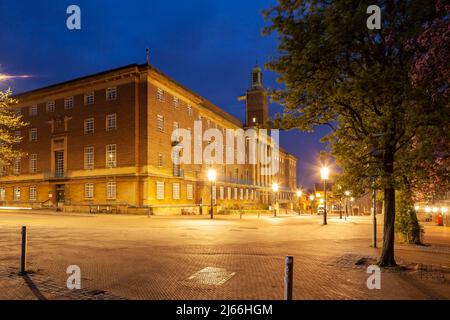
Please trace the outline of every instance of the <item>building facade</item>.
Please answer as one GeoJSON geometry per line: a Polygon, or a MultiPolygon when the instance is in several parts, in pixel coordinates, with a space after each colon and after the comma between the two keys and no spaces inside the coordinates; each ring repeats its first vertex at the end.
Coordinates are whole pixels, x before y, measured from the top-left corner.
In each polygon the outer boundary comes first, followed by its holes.
{"type": "MultiPolygon", "coordinates": [[[[179,211],[202,204],[209,205],[211,189],[217,205],[225,207],[237,203],[242,206],[263,205],[273,202],[272,183],[279,183],[278,201],[287,204],[292,201],[296,187],[296,157],[282,150],[275,155],[280,169],[270,174],[261,174],[260,164],[186,163],[173,162],[186,150],[186,141],[181,151],[175,147],[181,142],[174,139],[173,134],[176,129],[185,129],[197,136],[192,138],[190,147],[194,149],[196,143],[203,149],[215,141],[206,137],[205,132],[210,129],[215,129],[226,134],[226,130],[256,129],[268,119],[268,94],[262,85],[262,72],[258,67],[253,70],[251,87],[244,98],[246,105],[246,123],[244,124],[207,100],[176,82],[152,66],[135,64],[23,93],[15,97],[20,101],[14,108],[29,125],[15,135],[22,136],[22,142],[16,146],[26,154],[9,168],[3,168],[0,180],[0,204],[7,205],[37,207],[58,206],[68,210],[86,211],[90,206],[113,205],[124,213],[150,206],[160,213],[179,211]],[[210,167],[217,171],[217,179],[212,189],[205,173],[210,167]]],[[[270,157],[275,146],[272,138],[256,134],[256,157],[270,157]]],[[[238,158],[237,152],[226,147],[222,150],[224,157],[231,152],[238,158]]]]}

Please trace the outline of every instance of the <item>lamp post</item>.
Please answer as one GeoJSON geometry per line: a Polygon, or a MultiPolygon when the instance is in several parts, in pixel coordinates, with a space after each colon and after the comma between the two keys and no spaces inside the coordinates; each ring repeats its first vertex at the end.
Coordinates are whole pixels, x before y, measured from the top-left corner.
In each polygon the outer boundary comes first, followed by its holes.
{"type": "Polygon", "coordinates": [[[277,183],[273,183],[272,185],[272,189],[274,196],[274,214],[275,218],[277,214],[276,204],[277,206],[277,194],[279,190],[279,187],[277,183]]]}
{"type": "Polygon", "coordinates": [[[208,180],[210,183],[210,218],[213,219],[214,202],[213,195],[213,187],[216,180],[216,174],[217,176],[216,170],[212,169],[209,169],[208,172],[208,180]]]}
{"type": "Polygon", "coordinates": [[[299,213],[298,211],[299,216],[301,212],[300,208],[301,202],[301,198],[303,194],[302,190],[297,190],[296,194],[298,199],[299,213]]]}
{"type": "Polygon", "coordinates": [[[311,202],[311,215],[313,215],[313,204],[315,203],[313,203],[315,199],[315,196],[314,195],[310,195],[309,198],[311,202]]]}
{"type": "Polygon", "coordinates": [[[329,173],[330,171],[328,167],[322,167],[321,170],[321,177],[324,182],[324,214],[323,225],[327,225],[327,181],[329,177],[329,173]]]}
{"type": "Polygon", "coordinates": [[[353,203],[355,200],[354,196],[353,198],[352,196],[350,199],[350,210],[353,217],[353,203]]]}

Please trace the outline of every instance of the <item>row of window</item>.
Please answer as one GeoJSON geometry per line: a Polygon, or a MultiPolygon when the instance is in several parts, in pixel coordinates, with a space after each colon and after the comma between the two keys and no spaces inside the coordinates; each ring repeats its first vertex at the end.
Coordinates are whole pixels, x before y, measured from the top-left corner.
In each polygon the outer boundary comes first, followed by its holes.
{"type": "MultiPolygon", "coordinates": [[[[156,100],[160,102],[165,102],[166,98],[166,94],[164,90],[160,88],[157,88],[156,93],[156,100]]],[[[181,104],[180,101],[181,100],[177,97],[173,96],[172,99],[172,106],[177,109],[179,109],[181,104]]],[[[188,115],[191,116],[192,116],[193,112],[192,106],[190,104],[186,104],[187,108],[188,115]]]]}
{"type": "MultiPolygon", "coordinates": [[[[110,114],[106,115],[106,131],[116,130],[117,128],[117,114],[110,114]]],[[[84,120],[84,133],[87,134],[93,134],[95,129],[95,122],[94,118],[89,118],[84,120]]]]}
{"type": "MultiPolygon", "coordinates": [[[[117,115],[115,114],[108,114],[106,117],[106,131],[110,131],[118,129],[117,128],[117,115]]],[[[84,133],[86,134],[90,134],[94,133],[94,118],[84,119],[84,133]]],[[[37,128],[31,128],[29,131],[29,140],[30,142],[34,142],[38,140],[38,133],[37,128]]],[[[21,131],[15,131],[14,134],[17,138],[21,137],[21,131]]]]}
{"type": "MultiPolygon", "coordinates": [[[[156,199],[159,200],[164,200],[165,198],[165,183],[163,182],[156,182],[156,199]]],[[[179,200],[181,191],[180,183],[172,183],[172,199],[175,200],[179,200]]],[[[186,187],[186,196],[187,200],[193,200],[194,196],[194,188],[193,184],[187,184],[186,187]]]]}
{"type": "MultiPolygon", "coordinates": [[[[37,201],[37,186],[29,186],[29,201],[37,201]]],[[[14,187],[13,188],[13,200],[16,201],[20,201],[21,199],[21,187],[16,186],[14,187]]],[[[0,201],[5,201],[6,199],[6,189],[4,188],[0,188],[0,201]]]]}
{"type": "MultiPolygon", "coordinates": [[[[117,144],[106,145],[106,156],[105,154],[106,162],[106,168],[112,168],[117,167],[117,144]]],[[[94,147],[90,146],[84,148],[84,169],[94,169],[94,164],[95,156],[94,147]]],[[[30,154],[29,169],[29,173],[36,173],[38,169],[38,158],[37,154],[30,154]]],[[[21,172],[21,158],[15,158],[13,165],[13,173],[18,176],[21,172]]]]}
{"type": "MultiPolygon", "coordinates": [[[[108,87],[105,92],[107,101],[116,100],[117,98],[117,87],[108,87]]],[[[84,105],[93,105],[95,102],[95,92],[89,92],[84,94],[84,105]]],[[[64,109],[72,109],[74,105],[74,96],[64,98],[64,109]]],[[[46,112],[49,113],[55,112],[55,101],[46,101],[46,112]]],[[[29,106],[29,115],[30,117],[38,115],[38,109],[37,105],[29,106]]],[[[17,110],[17,114],[21,114],[21,110],[17,110]]]]}
{"type": "MultiPolygon", "coordinates": [[[[116,182],[112,181],[106,183],[106,199],[111,200],[115,200],[117,197],[117,186],[116,182]]],[[[84,190],[84,198],[87,200],[93,200],[94,198],[95,191],[95,187],[94,183],[85,183],[84,190]]]]}

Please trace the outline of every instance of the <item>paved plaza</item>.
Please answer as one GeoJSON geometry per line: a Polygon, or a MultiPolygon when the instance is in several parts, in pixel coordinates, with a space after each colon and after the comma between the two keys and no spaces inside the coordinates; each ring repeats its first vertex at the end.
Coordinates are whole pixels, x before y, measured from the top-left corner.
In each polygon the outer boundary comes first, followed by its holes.
{"type": "MultiPolygon", "coordinates": [[[[351,217],[345,221],[331,216],[327,226],[321,226],[321,216],[243,216],[218,216],[212,221],[206,216],[185,216],[157,217],[114,215],[66,215],[46,213],[29,213],[1,211],[0,219],[0,299],[268,299],[283,299],[284,256],[294,255],[294,299],[450,299],[450,228],[425,225],[425,246],[396,244],[396,258],[405,269],[383,270],[380,290],[368,290],[366,283],[369,276],[366,272],[367,266],[374,262],[380,251],[371,247],[371,217],[351,217]],[[24,277],[19,275],[21,228],[24,224],[28,230],[28,274],[24,277]],[[81,289],[69,291],[66,287],[66,268],[75,264],[81,268],[81,289]]],[[[382,237],[380,223],[378,238],[382,237]]]]}

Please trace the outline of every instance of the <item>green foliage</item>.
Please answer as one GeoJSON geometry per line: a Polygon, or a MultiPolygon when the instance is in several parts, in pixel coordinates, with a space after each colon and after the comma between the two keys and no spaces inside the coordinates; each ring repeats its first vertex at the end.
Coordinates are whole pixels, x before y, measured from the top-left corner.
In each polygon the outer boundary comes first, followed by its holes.
{"type": "Polygon", "coordinates": [[[275,92],[273,99],[285,107],[284,112],[276,117],[272,124],[283,129],[299,129],[303,131],[312,131],[319,126],[329,126],[332,132],[322,139],[328,143],[331,153],[343,171],[338,183],[344,188],[350,188],[358,194],[373,186],[384,191],[385,229],[381,265],[395,265],[393,252],[395,211],[394,190],[403,189],[404,180],[416,158],[412,150],[413,140],[422,129],[426,133],[432,127],[440,127],[449,122],[449,108],[443,103],[434,100],[411,83],[410,72],[415,60],[415,53],[407,48],[408,43],[422,32],[423,25],[432,21],[436,14],[433,2],[416,0],[395,1],[311,0],[279,0],[278,5],[264,12],[271,24],[264,33],[276,32],[279,40],[279,55],[267,66],[279,74],[279,82],[284,84],[284,89],[275,92]],[[368,30],[366,23],[368,16],[365,9],[374,3],[381,8],[382,24],[381,30],[368,30]]]}
{"type": "Polygon", "coordinates": [[[397,219],[396,217],[395,229],[397,233],[401,234],[405,242],[413,244],[422,244],[422,240],[424,231],[420,225],[415,210],[411,192],[406,191],[402,191],[397,193],[397,197],[396,202],[397,202],[396,211],[397,219]]]}
{"type": "Polygon", "coordinates": [[[14,146],[20,142],[22,138],[15,135],[13,131],[19,130],[27,125],[22,119],[22,115],[16,115],[12,107],[17,103],[17,100],[11,98],[11,90],[0,91],[0,168],[6,168],[11,165],[14,160],[15,159],[24,155],[22,152],[14,149],[14,146]]]}

